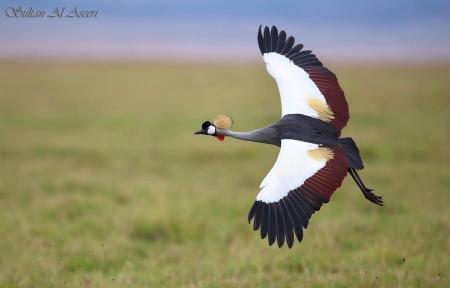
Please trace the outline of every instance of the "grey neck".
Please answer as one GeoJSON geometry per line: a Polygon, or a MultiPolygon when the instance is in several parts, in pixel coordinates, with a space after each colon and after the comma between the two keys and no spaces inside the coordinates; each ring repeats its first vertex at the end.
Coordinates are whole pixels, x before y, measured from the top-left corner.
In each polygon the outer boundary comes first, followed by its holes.
{"type": "Polygon", "coordinates": [[[221,136],[227,136],[246,141],[256,142],[275,145],[280,147],[281,142],[278,131],[272,124],[268,126],[263,128],[248,132],[237,132],[226,129],[216,128],[216,135],[221,136]]]}

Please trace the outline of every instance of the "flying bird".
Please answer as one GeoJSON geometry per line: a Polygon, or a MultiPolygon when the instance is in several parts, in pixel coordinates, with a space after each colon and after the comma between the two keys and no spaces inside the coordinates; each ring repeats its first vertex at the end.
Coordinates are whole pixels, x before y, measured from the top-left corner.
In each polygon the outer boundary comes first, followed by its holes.
{"type": "Polygon", "coordinates": [[[290,249],[294,244],[294,235],[300,243],[303,238],[303,229],[307,228],[311,215],[320,209],[323,203],[327,203],[335,190],[340,187],[346,175],[349,173],[367,200],[383,207],[382,197],[374,194],[373,189],[367,188],[356,171],[364,168],[358,149],[352,138],[340,138],[341,131],[347,124],[349,117],[348,105],[343,92],[334,73],[327,69],[310,50],[304,50],[303,44],[295,44],[295,38],[287,35],[285,31],[278,31],[277,27],[265,27],[262,32],[260,25],[257,35],[258,44],[268,72],[275,80],[278,87],[281,100],[282,118],[277,122],[251,132],[238,132],[230,130],[233,122],[228,115],[219,115],[213,122],[205,121],[200,130],[194,133],[213,136],[223,141],[226,136],[242,140],[275,145],[280,147],[279,155],[274,165],[262,182],[254,203],[248,215],[249,224],[253,220],[254,231],[259,230],[262,239],[268,238],[269,246],[276,242],[280,248],[286,242],[290,249]]]}

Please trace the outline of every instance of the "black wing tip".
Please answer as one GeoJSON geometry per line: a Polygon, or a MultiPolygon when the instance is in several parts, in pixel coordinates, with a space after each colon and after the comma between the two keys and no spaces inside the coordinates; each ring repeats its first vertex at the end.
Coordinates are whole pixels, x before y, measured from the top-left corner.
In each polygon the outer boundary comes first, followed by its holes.
{"type": "Polygon", "coordinates": [[[265,26],[263,35],[264,39],[264,43],[266,52],[271,52],[271,39],[270,30],[268,26],[265,26]]]}
{"type": "Polygon", "coordinates": [[[277,215],[274,203],[270,203],[269,205],[270,213],[271,216],[269,220],[270,221],[269,228],[269,244],[270,246],[274,244],[276,240],[278,231],[277,216],[277,215]]]}
{"type": "MultiPolygon", "coordinates": [[[[258,200],[255,201],[249,213],[248,219],[249,223],[253,220],[253,230],[260,230],[260,236],[262,240],[267,238],[269,246],[273,246],[277,242],[277,247],[282,248],[285,243],[290,250],[294,245],[296,238],[299,243],[303,241],[303,231],[301,223],[308,223],[308,220],[301,219],[303,215],[299,216],[298,214],[293,215],[291,214],[297,212],[290,212],[287,205],[282,198],[279,202],[268,203],[258,200]],[[290,224],[286,223],[290,219],[290,224]]],[[[294,208],[294,210],[299,208],[294,208]]]]}
{"type": "Polygon", "coordinates": [[[256,211],[258,207],[259,206],[257,201],[255,201],[249,212],[248,217],[248,222],[249,224],[254,217],[255,217],[256,211]]]}
{"type": "Polygon", "coordinates": [[[261,54],[263,54],[273,52],[277,52],[278,42],[279,38],[279,34],[277,26],[274,25],[270,26],[264,26],[260,23],[258,30],[258,43],[261,54]]]}
{"type": "Polygon", "coordinates": [[[261,27],[262,29],[262,25],[260,25],[258,30],[257,37],[258,44],[260,51],[262,55],[266,52],[265,50],[264,39],[263,37],[261,27]]]}
{"type": "MultiPolygon", "coordinates": [[[[302,50],[305,46],[301,43],[295,44],[295,36],[288,36],[284,30],[278,30],[277,26],[274,25],[270,26],[264,26],[260,23],[258,30],[258,43],[261,54],[269,53],[274,52],[285,56],[291,60],[293,60],[297,57],[301,57],[302,54],[308,54],[312,52],[309,50],[302,50]]],[[[324,67],[320,60],[313,54],[309,54],[312,56],[293,62],[293,63],[301,68],[312,67],[324,67]]]]}
{"type": "Polygon", "coordinates": [[[278,27],[276,25],[268,26],[263,25],[265,26],[262,25],[264,24],[260,24],[259,27],[259,29],[264,28],[262,29],[266,29],[266,28],[270,30],[274,29],[278,30],[278,27]]]}

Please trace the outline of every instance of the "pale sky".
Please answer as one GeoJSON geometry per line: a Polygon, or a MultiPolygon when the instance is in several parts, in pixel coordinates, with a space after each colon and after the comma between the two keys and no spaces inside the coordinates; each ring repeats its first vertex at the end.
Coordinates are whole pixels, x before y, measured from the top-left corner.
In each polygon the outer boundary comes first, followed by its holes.
{"type": "Polygon", "coordinates": [[[173,60],[186,60],[216,62],[226,61],[249,62],[257,60],[260,56],[256,41],[256,32],[259,24],[274,25],[286,31],[322,58],[338,61],[367,62],[450,62],[450,1],[384,0],[373,1],[363,0],[274,1],[260,0],[232,0],[224,1],[200,0],[188,1],[178,0],[130,1],[108,0],[52,1],[8,1],[2,0],[0,4],[0,58],[83,58],[173,60]],[[64,18],[39,18],[7,17],[5,10],[20,7],[24,9],[45,10],[47,14],[56,8],[66,7],[66,13],[76,6],[80,10],[99,10],[97,17],[88,19],[64,18]]]}

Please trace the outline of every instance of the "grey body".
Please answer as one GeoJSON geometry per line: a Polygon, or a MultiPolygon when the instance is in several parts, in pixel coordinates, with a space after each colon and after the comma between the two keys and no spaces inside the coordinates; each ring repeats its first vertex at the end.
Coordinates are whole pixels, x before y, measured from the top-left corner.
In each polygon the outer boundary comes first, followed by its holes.
{"type": "Polygon", "coordinates": [[[292,139],[317,144],[329,147],[334,147],[338,142],[337,130],[324,121],[301,114],[287,114],[279,121],[263,128],[248,132],[237,132],[225,129],[217,128],[216,135],[233,137],[241,140],[271,144],[278,146],[281,146],[281,139],[292,139]]]}
{"type": "Polygon", "coordinates": [[[287,114],[280,121],[262,128],[248,132],[237,132],[226,129],[216,128],[216,135],[221,136],[227,136],[246,141],[256,142],[281,146],[281,139],[288,139],[297,140],[305,142],[317,144],[321,146],[332,148],[338,144],[344,151],[348,160],[350,168],[359,169],[364,168],[357,146],[351,138],[339,138],[336,129],[326,122],[319,119],[301,114],[287,114]]]}

